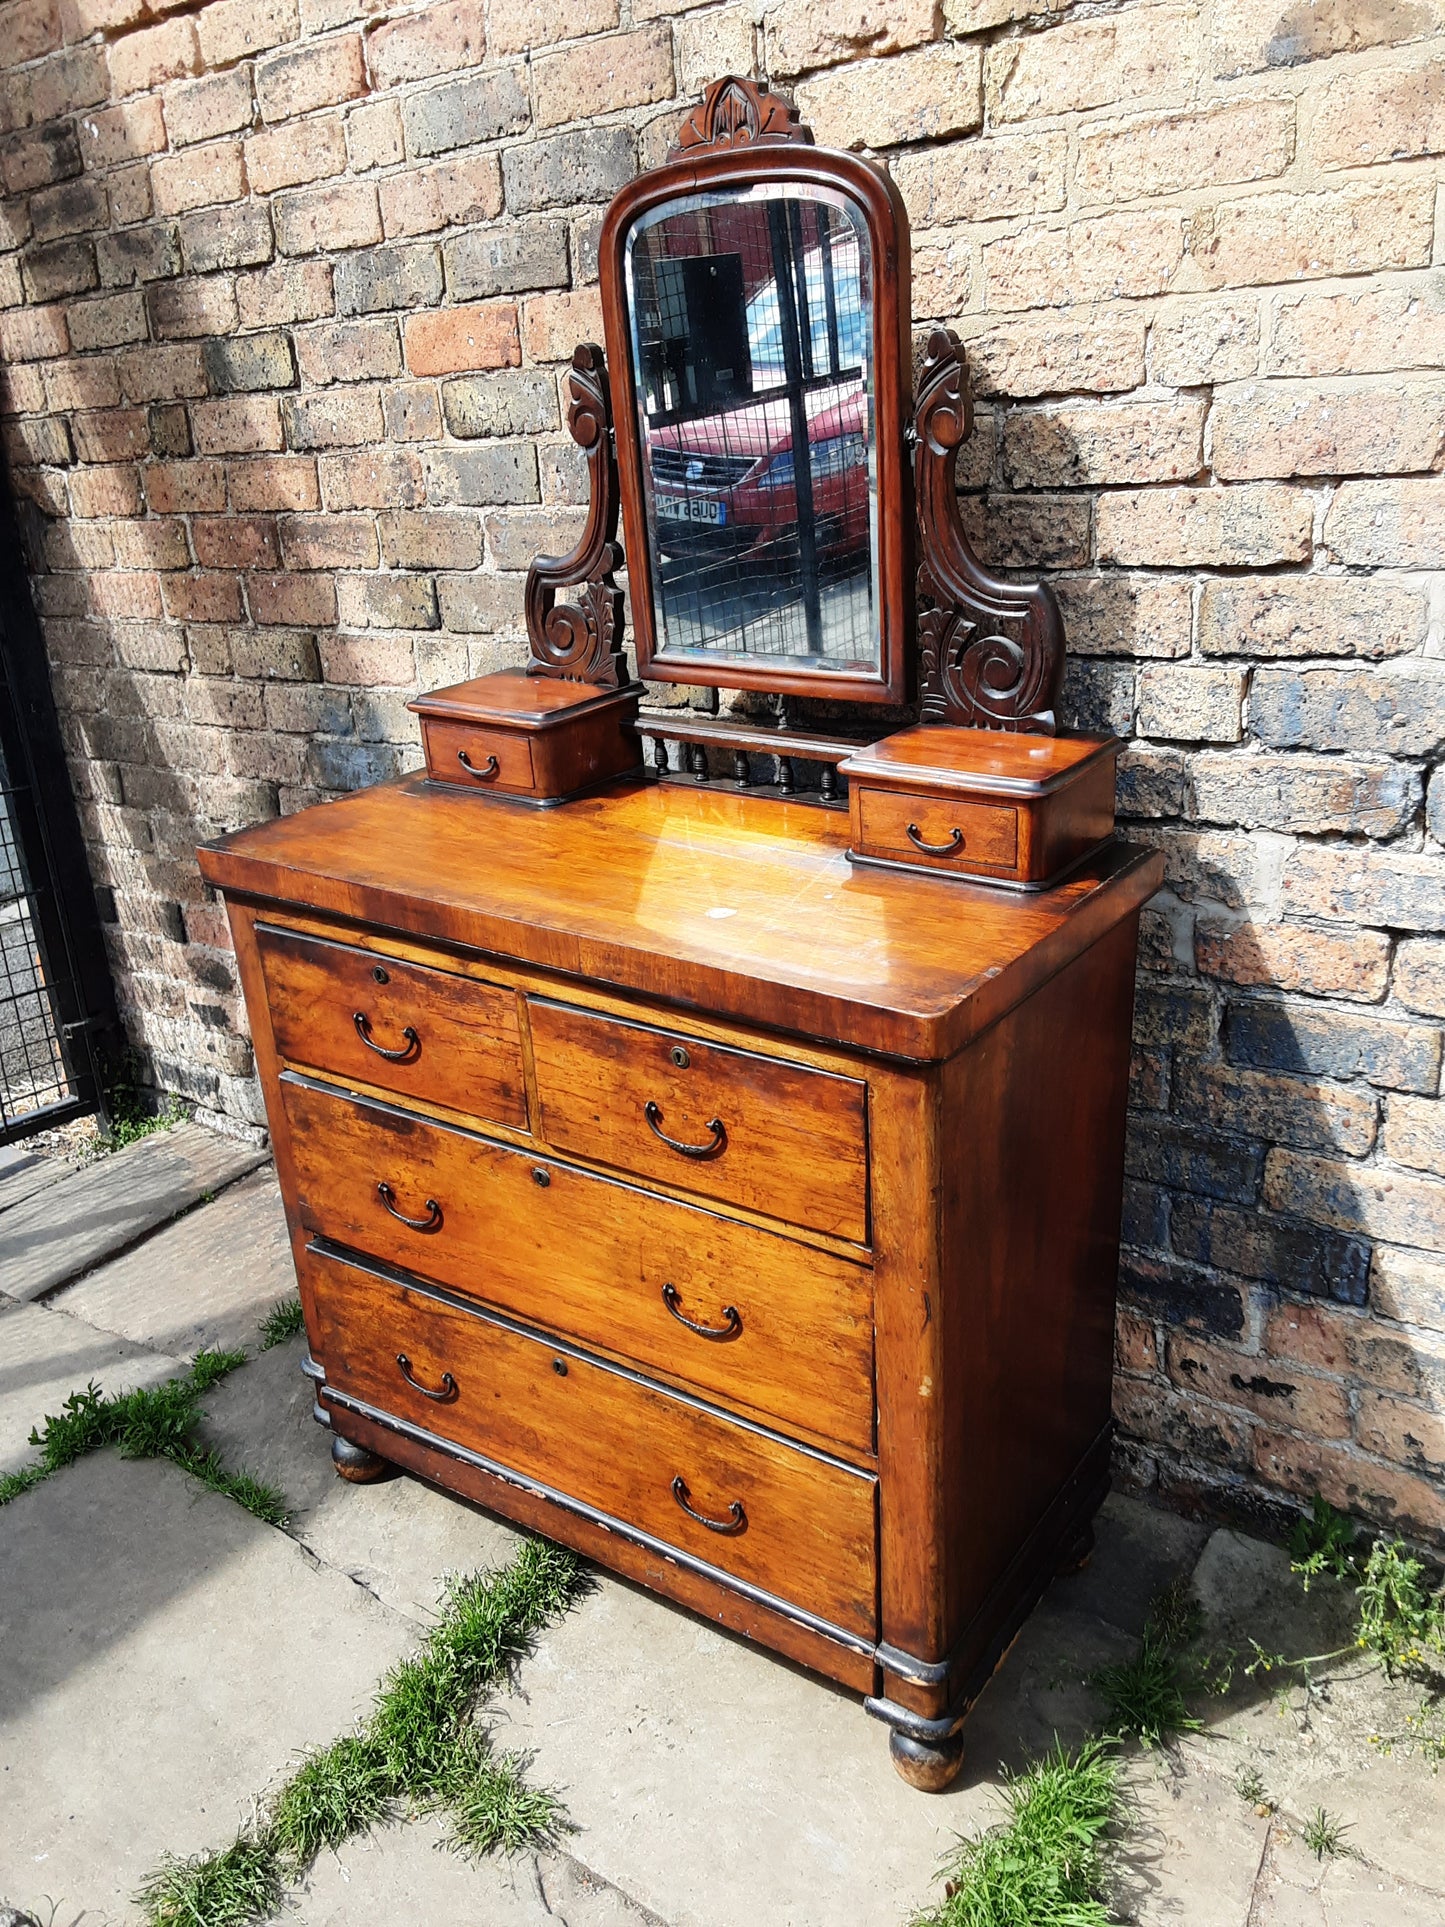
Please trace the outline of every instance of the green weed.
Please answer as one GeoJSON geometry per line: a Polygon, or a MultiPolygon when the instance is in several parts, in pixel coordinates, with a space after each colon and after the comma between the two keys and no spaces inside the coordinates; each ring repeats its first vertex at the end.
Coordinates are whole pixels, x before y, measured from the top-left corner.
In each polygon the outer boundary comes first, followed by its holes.
{"type": "Polygon", "coordinates": [[[963,1840],[946,1866],[945,1898],[940,1908],[918,1919],[914,1927],[1105,1927],[1111,1916],[1101,1898],[1105,1872],[1104,1836],[1117,1810],[1116,1765],[1107,1740],[1093,1740],[1071,1755],[1057,1740],[1054,1749],[1021,1774],[1007,1778],[1002,1794],[1009,1818],[974,1838],[963,1840]]]}
{"type": "Polygon", "coordinates": [[[553,1839],[567,1823],[555,1793],[527,1785],[521,1757],[493,1753],[488,1735],[476,1722],[476,1705],[541,1628],[574,1601],[583,1581],[575,1556],[544,1541],[525,1541],[508,1567],[452,1581],[443,1595],[436,1622],[420,1649],[387,1674],[362,1729],[308,1754],[272,1801],[268,1815],[222,1854],[164,1863],[138,1897],[148,1927],[225,1927],[263,1916],[280,1904],[284,1879],[301,1875],[317,1853],[338,1847],[403,1803],[449,1817],[454,1847],[468,1852],[515,1851],[553,1839]],[[254,1881],[258,1900],[250,1902],[230,1862],[254,1881]]]}
{"type": "Polygon", "coordinates": [[[1321,1860],[1348,1854],[1352,1851],[1346,1843],[1344,1837],[1349,1825],[1328,1813],[1322,1806],[1318,1806],[1305,1822],[1301,1830],[1301,1836],[1306,1846],[1321,1860]]]}
{"type": "Polygon", "coordinates": [[[1357,1587],[1360,1609],[1357,1637],[1360,1646],[1378,1656],[1390,1676],[1432,1667],[1445,1658],[1445,1590],[1431,1591],[1423,1563],[1411,1555],[1402,1541],[1380,1538],[1372,1545],[1357,1587]]]}
{"type": "Polygon", "coordinates": [[[1273,1810],[1274,1802],[1269,1799],[1264,1780],[1256,1767],[1242,1766],[1236,1777],[1235,1789],[1241,1799],[1250,1805],[1263,1810],[1273,1810]]]}
{"type": "Polygon", "coordinates": [[[1185,1692],[1202,1684],[1199,1666],[1186,1668],[1182,1654],[1200,1632],[1201,1612],[1186,1580],[1178,1580],[1155,1600],[1145,1626],[1138,1655],[1132,1660],[1101,1667],[1091,1677],[1091,1683],[1104,1699],[1108,1714],[1108,1732],[1118,1737],[1135,1737],[1146,1747],[1160,1745],[1178,1733],[1200,1730],[1201,1722],[1189,1712],[1185,1692]]]}
{"type": "Polygon", "coordinates": [[[1352,1521],[1316,1493],[1312,1498],[1310,1513],[1297,1522],[1290,1536],[1289,1545],[1293,1570],[1302,1577],[1307,1592],[1312,1578],[1327,1575],[1341,1581],[1351,1580],[1356,1574],[1357,1529],[1352,1521]]]}
{"type": "Polygon", "coordinates": [[[261,1350],[271,1349],[304,1329],[304,1316],[299,1296],[293,1294],[274,1305],[261,1322],[258,1329],[262,1340],[261,1350]]]}
{"type": "Polygon", "coordinates": [[[174,1095],[166,1097],[157,1109],[152,1109],[138,1090],[130,1085],[119,1085],[106,1092],[107,1129],[96,1140],[96,1152],[106,1153],[121,1150],[151,1135],[166,1131],[187,1120],[189,1113],[183,1101],[174,1095]]]}
{"type": "Polygon", "coordinates": [[[96,1450],[115,1446],[126,1459],[167,1458],[212,1490],[228,1496],[268,1524],[283,1525],[288,1515],[284,1497],[278,1490],[244,1473],[229,1472],[215,1451],[203,1450],[192,1441],[202,1396],[247,1359],[244,1350],[198,1352],[186,1374],[159,1384],[107,1397],[94,1382],[68,1396],[59,1412],[46,1417],[29,1436],[38,1456],[32,1464],[0,1480],[0,1506],[10,1502],[48,1476],[96,1450]]]}

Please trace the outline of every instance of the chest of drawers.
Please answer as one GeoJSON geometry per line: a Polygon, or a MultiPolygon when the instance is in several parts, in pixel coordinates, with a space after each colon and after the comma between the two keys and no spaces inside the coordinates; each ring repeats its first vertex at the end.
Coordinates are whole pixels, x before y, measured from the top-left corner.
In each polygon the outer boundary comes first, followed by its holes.
{"type": "Polygon", "coordinates": [[[668,1597],[853,1688],[891,1728],[895,1760],[918,1785],[941,1785],[957,1767],[962,1715],[1060,1561],[1077,1555],[1107,1478],[1112,1334],[1134,958],[1139,909],[1160,880],[1157,856],[1110,845],[1055,888],[1027,897],[849,861],[847,819],[806,806],[635,781],[553,812],[475,799],[411,778],[230,837],[202,852],[204,874],[227,898],[305,1309],[317,1408],[343,1475],[364,1479],[395,1463],[562,1540],[668,1597]]]}

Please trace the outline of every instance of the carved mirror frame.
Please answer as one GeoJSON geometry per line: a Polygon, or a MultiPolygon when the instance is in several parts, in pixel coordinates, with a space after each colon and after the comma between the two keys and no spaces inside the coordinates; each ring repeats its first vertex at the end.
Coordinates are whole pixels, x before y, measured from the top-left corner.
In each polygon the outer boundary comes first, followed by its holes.
{"type": "Polygon", "coordinates": [[[910,398],[911,348],[910,251],[907,215],[897,189],[879,167],[855,155],[816,149],[792,106],[745,80],[730,76],[712,85],[684,125],[666,164],[642,174],[614,198],[601,232],[599,270],[634,638],[640,675],[645,679],[829,697],[834,700],[895,703],[906,700],[914,635],[912,487],[905,437],[910,398]],[[827,672],[731,656],[710,661],[695,653],[669,654],[659,641],[655,612],[655,559],[649,542],[632,348],[633,334],[626,271],[627,239],[640,219],[669,202],[708,192],[763,184],[827,189],[844,196],[862,215],[872,250],[873,401],[877,483],[877,578],[874,586],[879,657],[877,673],[827,672]]]}

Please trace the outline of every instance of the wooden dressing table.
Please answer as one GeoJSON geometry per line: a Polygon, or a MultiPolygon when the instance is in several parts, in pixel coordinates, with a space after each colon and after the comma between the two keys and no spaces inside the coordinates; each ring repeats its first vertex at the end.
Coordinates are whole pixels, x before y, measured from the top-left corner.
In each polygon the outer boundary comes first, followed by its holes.
{"type": "Polygon", "coordinates": [[[429,771],[227,837],[200,855],[229,909],[306,1315],[317,1410],[342,1476],[364,1480],[396,1464],[573,1546],[666,1596],[853,1688],[890,1727],[895,1763],[916,1786],[941,1787],[958,1770],[962,1717],[1053,1572],[1082,1556],[1108,1473],[1113,1321],[1136,928],[1161,862],[1112,838],[1113,745],[1051,733],[1063,642],[1048,590],[989,578],[958,529],[951,474],[969,412],[957,345],[935,337],[909,429],[898,391],[907,336],[907,225],[884,177],[854,157],[817,154],[783,102],[733,79],[710,88],[672,163],[618,196],[602,241],[608,349],[580,349],[572,373],[573,428],[593,470],[590,526],[573,557],[538,561],[527,594],[532,669],[420,699],[429,771]],[[620,653],[618,502],[626,526],[642,669],[700,685],[903,699],[916,685],[925,721],[900,747],[704,717],[673,720],[667,776],[643,771],[637,699],[620,653]],[[660,254],[673,295],[706,273],[746,304],[748,381],[719,354],[652,353],[640,315],[660,311],[626,252],[642,214],[683,202],[691,239],[660,254]],[[762,579],[742,633],[793,636],[780,661],[694,619],[737,563],[762,579]],[[786,499],[762,534],[733,535],[750,483],[788,456],[786,499]],[[707,518],[657,506],[698,464],[707,518]],[[831,483],[852,465],[868,523],[832,506],[831,483]],[[868,335],[845,339],[849,258],[868,335]],[[729,479],[718,466],[718,420],[743,447],[729,479]],[[856,239],[829,237],[830,210],[857,204],[856,239]],[[780,216],[779,182],[823,197],[780,216]],[[750,267],[746,224],[757,217],[771,249],[750,267]],[[606,370],[629,364],[615,426],[606,370]],[[771,321],[794,335],[769,365],[771,321]]]}

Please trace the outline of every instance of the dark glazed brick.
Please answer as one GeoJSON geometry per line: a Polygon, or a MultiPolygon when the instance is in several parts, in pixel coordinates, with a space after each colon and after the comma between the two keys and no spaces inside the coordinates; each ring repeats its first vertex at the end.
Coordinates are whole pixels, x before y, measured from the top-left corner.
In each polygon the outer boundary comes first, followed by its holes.
{"type": "Polygon", "coordinates": [[[1385,1087],[1434,1095],[1438,1087],[1441,1058],[1441,1031],[1429,1025],[1400,1023],[1306,1005],[1255,999],[1228,1003],[1224,1029],[1227,1060],[1233,1064],[1269,1070],[1296,1071],[1341,1078],[1360,1076],[1385,1087]]]}
{"type": "Polygon", "coordinates": [[[213,392],[219,394],[253,392],[295,387],[297,380],[290,337],[280,330],[265,334],[215,338],[204,342],[203,355],[208,381],[213,392]]]}
{"type": "Polygon", "coordinates": [[[1246,1212],[1183,1196],[1172,1201],[1170,1212],[1170,1244],[1180,1257],[1302,1295],[1358,1306],[1367,1303],[1371,1248],[1366,1241],[1323,1228],[1299,1226],[1255,1211],[1246,1212]]]}
{"type": "Polygon", "coordinates": [[[1126,1247],[1120,1254],[1120,1289],[1122,1297],[1151,1315],[1162,1316],[1168,1323],[1223,1337],[1238,1337],[1245,1328],[1244,1300],[1238,1287],[1181,1264],[1151,1258],[1126,1247]]]}
{"type": "Polygon", "coordinates": [[[63,123],[37,128],[6,142],[0,152],[0,168],[7,191],[16,194],[75,177],[82,172],[82,157],[73,124],[63,123]]]}
{"type": "Polygon", "coordinates": [[[507,69],[454,83],[410,98],[404,103],[403,114],[408,152],[423,158],[525,130],[530,120],[530,107],[519,69],[507,69]]]}
{"type": "Polygon", "coordinates": [[[1176,1046],[1195,1053],[1207,1050],[1215,1041],[1216,1019],[1213,1001],[1206,992],[1183,988],[1141,986],[1137,989],[1133,1034],[1136,1042],[1145,1046],[1163,1047],[1176,1046]]]}
{"type": "Polygon", "coordinates": [[[635,138],[631,130],[621,126],[579,131],[509,149],[502,159],[506,204],[514,214],[609,200],[636,172],[635,138]]]}
{"type": "Polygon", "coordinates": [[[170,458],[186,457],[191,453],[191,440],[188,416],[185,408],[178,404],[158,404],[148,410],[148,426],[151,445],[157,455],[170,458]]]}
{"type": "Polygon", "coordinates": [[[1123,1195],[1122,1241],[1127,1245],[1137,1247],[1162,1247],[1168,1243],[1168,1195],[1155,1185],[1126,1180],[1123,1195]]]}
{"type": "Polygon", "coordinates": [[[105,285],[117,287],[133,285],[174,276],[181,271],[181,250],[176,230],[168,227],[153,226],[125,230],[100,236],[97,245],[100,278],[105,285]]]}
{"type": "Polygon", "coordinates": [[[269,211],[265,205],[254,205],[203,210],[181,218],[180,236],[189,272],[202,273],[220,269],[253,266],[270,261],[275,250],[269,211]]]}
{"type": "Polygon", "coordinates": [[[35,237],[42,241],[73,233],[106,227],[109,220],[109,207],[105,191],[93,181],[81,179],[46,189],[32,196],[29,210],[35,237]]]}
{"type": "Polygon", "coordinates": [[[336,309],[339,314],[352,315],[433,305],[441,299],[443,282],[439,251],[433,244],[410,246],[382,246],[346,256],[335,263],[334,278],[336,309]]]}
{"type": "Polygon", "coordinates": [[[1168,1122],[1148,1118],[1136,1120],[1127,1143],[1126,1168],[1131,1176],[1182,1191],[1231,1202],[1248,1203],[1256,1198],[1263,1169],[1264,1153],[1260,1147],[1237,1140],[1223,1138],[1168,1122]]]}
{"type": "Polygon", "coordinates": [[[330,741],[323,739],[311,742],[306,751],[307,779],[321,789],[349,792],[389,780],[397,773],[397,751],[389,745],[364,745],[348,741],[330,741]]]}
{"type": "Polygon", "coordinates": [[[24,259],[24,278],[27,294],[32,301],[44,302],[63,296],[91,290],[98,285],[98,272],[94,249],[89,241],[71,239],[31,249],[24,259]]]}
{"type": "Polygon", "coordinates": [[[494,231],[471,232],[446,244],[444,251],[448,293],[459,300],[567,286],[568,278],[568,250],[565,226],[558,221],[531,221],[494,231]]]}

